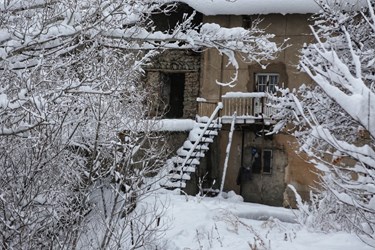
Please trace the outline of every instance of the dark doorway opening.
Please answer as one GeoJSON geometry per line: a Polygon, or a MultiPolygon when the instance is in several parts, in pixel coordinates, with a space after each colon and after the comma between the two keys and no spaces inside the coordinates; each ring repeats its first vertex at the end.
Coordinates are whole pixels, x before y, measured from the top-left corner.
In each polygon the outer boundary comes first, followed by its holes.
{"type": "Polygon", "coordinates": [[[164,75],[164,91],[163,91],[166,101],[167,107],[166,118],[183,118],[184,99],[185,79],[185,73],[168,73],[164,75]]]}

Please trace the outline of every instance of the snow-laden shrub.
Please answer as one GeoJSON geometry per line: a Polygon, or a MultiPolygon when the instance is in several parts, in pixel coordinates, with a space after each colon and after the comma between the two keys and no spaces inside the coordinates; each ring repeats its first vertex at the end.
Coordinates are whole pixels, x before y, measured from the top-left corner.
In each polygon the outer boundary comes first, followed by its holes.
{"type": "Polygon", "coordinates": [[[303,85],[295,91],[281,90],[281,97],[274,97],[278,101],[275,107],[280,109],[278,115],[281,120],[274,130],[279,130],[287,124],[293,124],[292,134],[296,137],[300,145],[300,149],[308,155],[311,163],[316,166],[318,172],[321,176],[321,193],[312,197],[310,206],[299,203],[303,216],[302,220],[308,227],[326,230],[337,230],[354,231],[367,243],[375,246],[375,76],[375,61],[374,57],[375,35],[375,27],[374,0],[362,1],[362,9],[358,8],[359,1],[316,1],[322,6],[322,11],[314,17],[314,23],[311,27],[316,42],[303,48],[300,63],[300,69],[308,74],[314,83],[303,85]]]}

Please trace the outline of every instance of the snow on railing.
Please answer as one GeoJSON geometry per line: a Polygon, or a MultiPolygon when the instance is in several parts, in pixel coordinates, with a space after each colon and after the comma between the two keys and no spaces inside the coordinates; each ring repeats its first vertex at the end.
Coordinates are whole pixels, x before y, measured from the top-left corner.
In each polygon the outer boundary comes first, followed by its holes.
{"type": "Polygon", "coordinates": [[[226,157],[225,159],[223,172],[222,181],[220,186],[220,190],[219,195],[222,195],[223,190],[226,176],[228,165],[229,158],[232,141],[234,130],[235,128],[236,112],[234,112],[232,118],[231,126],[229,134],[228,142],[226,150],[226,157]]]}
{"type": "MultiPolygon", "coordinates": [[[[223,107],[221,102],[220,101],[217,105],[216,103],[216,107],[212,113],[204,128],[195,142],[186,155],[185,159],[184,160],[181,165],[182,172],[184,171],[187,166],[186,165],[193,153],[193,152],[198,145],[201,141],[203,137],[208,129],[210,125],[213,121],[217,115],[218,113],[223,107]]],[[[182,180],[181,178],[181,182],[182,184],[182,180]]]]}
{"type": "Polygon", "coordinates": [[[236,112],[238,117],[259,117],[268,118],[272,117],[273,112],[272,108],[268,106],[269,102],[267,97],[267,93],[263,92],[252,92],[248,93],[238,92],[229,92],[222,96],[223,108],[221,113],[221,117],[227,116],[231,117],[234,112],[236,112]]]}
{"type": "MultiPolygon", "coordinates": [[[[222,96],[223,109],[218,113],[218,117],[230,119],[235,111],[238,119],[245,119],[249,118],[254,119],[266,119],[271,120],[274,115],[275,111],[270,105],[272,101],[268,98],[268,94],[265,92],[228,92],[222,96]]],[[[209,117],[214,111],[218,103],[214,101],[209,101],[203,98],[197,98],[198,108],[197,115],[201,117],[209,117]]]]}

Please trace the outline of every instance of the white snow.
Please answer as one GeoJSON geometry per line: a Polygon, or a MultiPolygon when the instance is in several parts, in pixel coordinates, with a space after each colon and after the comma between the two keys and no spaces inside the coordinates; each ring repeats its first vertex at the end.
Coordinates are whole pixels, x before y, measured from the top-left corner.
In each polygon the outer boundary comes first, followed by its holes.
{"type": "Polygon", "coordinates": [[[195,121],[190,119],[163,119],[159,121],[158,121],[155,127],[158,131],[188,131],[192,130],[195,126],[195,121]]]}
{"type": "MultiPolygon", "coordinates": [[[[297,14],[316,13],[320,11],[320,8],[314,0],[179,0],[179,2],[184,2],[196,10],[206,15],[225,15],[229,14],[238,15],[269,14],[271,13],[290,14],[297,14]]],[[[347,1],[355,6],[353,8],[359,8],[359,6],[365,6],[366,0],[346,0],[347,1]]],[[[339,2],[344,2],[345,0],[343,0],[339,2]]]]}
{"type": "MultiPolygon", "coordinates": [[[[198,249],[226,249],[247,250],[256,243],[259,249],[286,250],[351,250],[355,249],[368,250],[373,249],[362,242],[356,235],[342,232],[331,233],[323,232],[312,232],[295,222],[295,215],[298,211],[289,209],[242,202],[242,198],[231,191],[226,195],[227,199],[180,195],[172,191],[163,191],[163,193],[155,193],[159,199],[169,204],[161,221],[160,227],[166,226],[165,237],[160,239],[163,249],[169,250],[198,249]],[[265,248],[260,248],[263,241],[265,248]]],[[[142,202],[153,204],[155,198],[151,196],[142,202]]]]}
{"type": "Polygon", "coordinates": [[[197,102],[206,102],[208,101],[204,98],[198,97],[196,99],[197,102]]]}
{"type": "Polygon", "coordinates": [[[222,180],[220,187],[220,195],[222,194],[226,177],[227,167],[228,169],[228,163],[230,152],[232,142],[233,134],[235,127],[236,115],[236,111],[235,113],[234,111],[232,120],[229,134],[227,147],[226,150],[226,155],[224,165],[223,175],[222,180]]]}
{"type": "Polygon", "coordinates": [[[193,129],[193,128],[197,126],[197,124],[194,120],[190,119],[162,119],[158,120],[154,119],[146,120],[134,121],[129,118],[124,118],[124,123],[128,125],[122,129],[124,130],[133,129],[133,130],[142,131],[177,131],[189,131],[193,129]]]}
{"type": "Polygon", "coordinates": [[[226,98],[256,98],[267,97],[267,93],[263,92],[228,92],[221,97],[226,98]]]}

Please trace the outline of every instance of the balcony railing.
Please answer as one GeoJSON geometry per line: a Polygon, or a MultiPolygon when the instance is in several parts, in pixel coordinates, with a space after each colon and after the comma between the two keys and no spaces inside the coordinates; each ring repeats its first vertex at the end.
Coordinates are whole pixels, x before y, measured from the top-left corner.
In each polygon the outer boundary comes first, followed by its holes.
{"type": "MultiPolygon", "coordinates": [[[[222,119],[223,124],[226,120],[231,118],[236,111],[236,123],[253,123],[259,121],[273,122],[273,119],[272,119],[274,112],[273,108],[269,106],[270,102],[271,101],[267,98],[267,94],[263,92],[252,92],[248,93],[238,92],[229,92],[222,96],[223,109],[220,111],[219,115],[222,119]]],[[[201,98],[198,98],[198,116],[210,116],[215,108],[218,102],[210,102],[205,100],[201,98]]]]}

